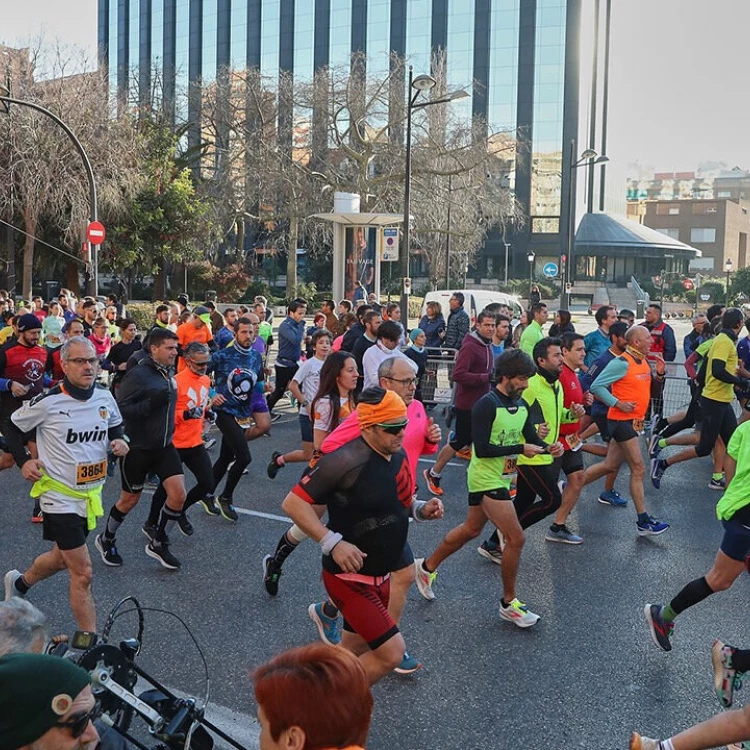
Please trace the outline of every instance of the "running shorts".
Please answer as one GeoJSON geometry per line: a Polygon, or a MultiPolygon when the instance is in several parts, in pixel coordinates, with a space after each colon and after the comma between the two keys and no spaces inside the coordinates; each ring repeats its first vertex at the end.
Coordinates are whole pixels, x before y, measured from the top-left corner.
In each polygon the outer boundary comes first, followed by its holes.
{"type": "Polygon", "coordinates": [[[89,533],[87,519],[74,513],[55,513],[43,512],[43,540],[55,542],[60,550],[66,551],[75,549],[85,546],[87,537],[89,533]]]}
{"type": "Polygon", "coordinates": [[[634,429],[633,420],[608,420],[608,430],[612,439],[619,443],[623,443],[638,437],[638,432],[634,429]]]}
{"type": "Polygon", "coordinates": [[[161,482],[172,476],[185,474],[177,449],[171,444],[164,448],[152,450],[133,448],[120,460],[121,486],[123,491],[130,493],[141,493],[147,476],[155,474],[161,482]]]}
{"type": "Polygon", "coordinates": [[[383,581],[379,585],[343,579],[323,569],[323,582],[331,600],[341,612],[344,619],[344,629],[357,634],[365,640],[371,649],[375,650],[400,632],[388,611],[390,588],[390,577],[383,581]]]}
{"type": "Polygon", "coordinates": [[[509,487],[502,487],[488,490],[473,492],[469,492],[468,497],[468,506],[473,507],[480,506],[484,497],[486,496],[493,500],[508,501],[512,501],[509,487]]]}
{"type": "Polygon", "coordinates": [[[743,563],[750,555],[750,529],[739,522],[731,519],[722,521],[724,529],[724,535],[720,547],[721,551],[726,555],[732,559],[743,563]]]}
{"type": "Polygon", "coordinates": [[[399,571],[414,565],[414,557],[413,552],[407,541],[400,557],[394,567],[394,571],[399,571]]]}
{"type": "Polygon", "coordinates": [[[455,409],[455,423],[453,432],[449,444],[454,451],[459,451],[472,444],[471,429],[471,410],[455,409]]]}
{"type": "Polygon", "coordinates": [[[303,413],[299,413],[299,419],[301,438],[302,442],[314,443],[314,439],[313,426],[309,416],[303,413]]]}
{"type": "Polygon", "coordinates": [[[594,415],[593,420],[599,429],[600,436],[604,442],[610,442],[611,436],[609,429],[609,421],[606,412],[605,413],[594,415]]]}
{"type": "Polygon", "coordinates": [[[567,476],[580,471],[584,471],[584,464],[582,451],[572,452],[574,451],[565,451],[563,455],[558,459],[556,459],[558,466],[564,473],[567,476]]]}

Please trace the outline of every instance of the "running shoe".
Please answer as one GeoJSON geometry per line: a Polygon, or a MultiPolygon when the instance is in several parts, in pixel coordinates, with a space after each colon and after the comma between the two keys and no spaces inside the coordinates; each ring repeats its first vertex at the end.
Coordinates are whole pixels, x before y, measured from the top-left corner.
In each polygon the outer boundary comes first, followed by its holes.
{"type": "Polygon", "coordinates": [[[152,542],[155,540],[157,531],[157,524],[153,522],[147,520],[144,524],[142,528],[142,533],[152,542]]]}
{"type": "Polygon", "coordinates": [[[340,644],[341,640],[341,631],[338,617],[331,618],[324,613],[324,602],[309,605],[308,610],[308,614],[310,618],[317,627],[321,640],[332,646],[336,646],[340,644]]]}
{"type": "Polygon", "coordinates": [[[114,539],[110,541],[105,538],[102,533],[95,537],[95,548],[99,551],[104,564],[111,567],[119,567],[123,565],[123,559],[119,554],[114,539]]]}
{"type": "MultiPolygon", "coordinates": [[[[712,650],[712,659],[714,674],[714,686],[717,697],[722,707],[727,708],[732,707],[734,691],[742,687],[742,674],[733,668],[732,660],[735,649],[715,639],[712,650]]],[[[7,597],[7,585],[6,587],[6,599],[7,597]]]]}
{"type": "Polygon", "coordinates": [[[192,536],[194,533],[194,528],[192,524],[189,520],[184,512],[177,518],[177,525],[181,532],[185,536],[192,536]]]}
{"type": "Polygon", "coordinates": [[[420,662],[419,662],[406,651],[405,652],[401,664],[393,670],[398,674],[405,675],[411,674],[419,670],[422,666],[420,662]]]}
{"type": "Polygon", "coordinates": [[[199,501],[201,505],[204,509],[207,514],[211,516],[216,516],[220,515],[220,511],[216,503],[215,499],[213,495],[208,495],[199,501]]]}
{"type": "Polygon", "coordinates": [[[611,490],[605,491],[599,495],[598,500],[601,504],[609,505],[613,507],[626,507],[628,502],[626,498],[622,497],[615,489],[611,490]]]}
{"type": "Polygon", "coordinates": [[[491,546],[485,539],[477,549],[478,554],[484,558],[499,565],[502,563],[502,549],[498,546],[491,546]]]}
{"type": "Polygon", "coordinates": [[[231,501],[221,497],[218,498],[218,503],[222,517],[229,521],[236,522],[239,520],[239,516],[231,501]]]}
{"type": "Polygon", "coordinates": [[[660,741],[646,737],[634,732],[631,736],[629,746],[629,750],[661,750],[660,741]]]}
{"type": "Polygon", "coordinates": [[[158,476],[154,475],[149,475],[145,483],[144,489],[151,490],[155,490],[159,486],[160,482],[158,476]]]}
{"type": "Polygon", "coordinates": [[[43,522],[43,512],[39,506],[35,506],[33,510],[32,515],[31,522],[34,524],[38,524],[43,522]]]}
{"type": "Polygon", "coordinates": [[[158,544],[151,542],[145,547],[146,554],[155,559],[164,567],[170,570],[179,570],[181,566],[180,562],[169,550],[169,544],[165,542],[158,544]]]}
{"type": "Polygon", "coordinates": [[[431,601],[436,598],[432,587],[438,572],[429,573],[424,568],[424,558],[415,559],[416,584],[420,594],[426,599],[431,601]]]}
{"type": "Polygon", "coordinates": [[[718,479],[711,478],[708,485],[709,489],[723,492],[726,488],[726,483],[724,478],[718,479]]]}
{"type": "Polygon", "coordinates": [[[582,537],[570,531],[564,524],[560,529],[556,531],[551,528],[548,529],[545,535],[545,540],[549,542],[555,542],[573,545],[580,545],[584,541],[582,537]]]}
{"type": "Polygon", "coordinates": [[[501,603],[499,610],[500,618],[512,622],[520,628],[528,628],[539,622],[540,616],[530,611],[525,604],[521,603],[516,597],[512,601],[505,606],[501,603]]]}
{"type": "Polygon", "coordinates": [[[741,743],[733,743],[726,746],[726,750],[750,750],[750,741],[746,741],[741,743]]]}
{"type": "Polygon", "coordinates": [[[562,479],[557,482],[557,484],[558,488],[561,495],[564,493],[565,489],[567,486],[567,481],[562,479]]]}
{"type": "Polygon", "coordinates": [[[278,593],[279,580],[282,573],[282,566],[276,562],[273,555],[267,554],[263,559],[263,568],[264,574],[263,578],[264,586],[268,594],[275,597],[278,593]]]}
{"type": "Polygon", "coordinates": [[[208,437],[204,442],[204,447],[206,450],[210,450],[212,448],[216,445],[216,438],[212,437],[208,437]]]}
{"type": "Polygon", "coordinates": [[[441,477],[437,477],[431,474],[431,469],[424,469],[423,473],[427,486],[428,492],[438,497],[443,495],[443,491],[440,485],[441,477]]]}
{"type": "Polygon", "coordinates": [[[651,435],[649,440],[648,451],[649,458],[652,459],[656,458],[659,454],[661,450],[659,446],[659,440],[661,439],[661,435],[657,432],[656,432],[651,435]]]}
{"type": "Polygon", "coordinates": [[[268,464],[267,469],[267,476],[271,479],[275,479],[278,472],[282,467],[277,461],[278,458],[284,454],[278,451],[274,451],[268,464]]]}
{"type": "Polygon", "coordinates": [[[666,621],[661,618],[661,606],[656,604],[646,604],[644,608],[644,614],[649,627],[650,632],[653,642],[660,648],[665,651],[671,651],[672,646],[670,641],[674,628],[674,623],[670,621],[666,621]]]}
{"type": "Polygon", "coordinates": [[[19,571],[14,569],[7,572],[4,577],[5,601],[10,600],[13,596],[24,598],[24,597],[18,590],[15,585],[17,580],[22,577],[22,573],[19,571]]]}
{"type": "Polygon", "coordinates": [[[660,489],[661,480],[668,467],[665,460],[657,458],[653,458],[651,461],[651,471],[650,475],[652,483],[655,489],[660,489]]]}
{"type": "Polygon", "coordinates": [[[272,423],[275,423],[282,419],[282,414],[278,412],[272,412],[271,415],[271,419],[272,423]]]}
{"type": "Polygon", "coordinates": [[[648,520],[641,522],[637,522],[637,533],[639,536],[660,535],[670,528],[669,524],[658,521],[649,515],[648,520]]]}

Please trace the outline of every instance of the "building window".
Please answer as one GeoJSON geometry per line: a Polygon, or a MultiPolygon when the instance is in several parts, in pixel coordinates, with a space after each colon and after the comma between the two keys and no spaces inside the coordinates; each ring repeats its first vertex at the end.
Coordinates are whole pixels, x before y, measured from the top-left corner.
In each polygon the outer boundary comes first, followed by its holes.
{"type": "Polygon", "coordinates": [[[717,196],[719,198],[731,198],[731,191],[725,190],[720,190],[722,191],[718,191],[717,196]]]}
{"type": "Polygon", "coordinates": [[[692,204],[692,214],[697,215],[715,213],[717,212],[717,204],[713,202],[698,201],[692,204]]]}
{"type": "Polygon", "coordinates": [[[669,209],[668,214],[671,215],[679,215],[680,211],[680,210],[679,206],[670,206],[669,209]]]}
{"type": "Polygon", "coordinates": [[[677,205],[666,203],[658,203],[656,209],[657,215],[679,215],[680,211],[680,207],[677,205]]]}
{"type": "Polygon", "coordinates": [[[702,228],[692,227],[690,234],[690,242],[695,243],[714,243],[716,240],[716,228],[702,228]]]}
{"type": "Polygon", "coordinates": [[[669,237],[674,239],[679,240],[679,228],[659,228],[656,230],[669,237]]]}

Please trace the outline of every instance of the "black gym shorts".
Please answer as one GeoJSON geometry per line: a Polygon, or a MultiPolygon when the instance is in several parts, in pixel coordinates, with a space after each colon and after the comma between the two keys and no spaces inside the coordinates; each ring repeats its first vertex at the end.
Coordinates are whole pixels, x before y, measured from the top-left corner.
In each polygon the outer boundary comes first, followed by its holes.
{"type": "Polygon", "coordinates": [[[608,422],[608,430],[612,439],[619,443],[623,443],[635,438],[638,438],[638,434],[633,426],[633,420],[610,420],[608,422]]]}
{"type": "Polygon", "coordinates": [[[124,456],[120,458],[121,487],[124,492],[136,494],[142,491],[147,476],[155,474],[161,482],[172,476],[185,474],[178,450],[171,444],[164,448],[153,450],[133,448],[124,456]]]}
{"type": "Polygon", "coordinates": [[[512,501],[509,488],[502,487],[488,490],[473,492],[469,492],[468,499],[468,504],[470,507],[475,506],[480,506],[482,502],[483,497],[486,496],[493,500],[506,501],[512,501]]]}
{"type": "Polygon", "coordinates": [[[56,543],[59,549],[64,551],[73,550],[85,546],[87,537],[89,533],[87,519],[74,513],[52,513],[45,511],[43,515],[43,539],[56,543]]]}

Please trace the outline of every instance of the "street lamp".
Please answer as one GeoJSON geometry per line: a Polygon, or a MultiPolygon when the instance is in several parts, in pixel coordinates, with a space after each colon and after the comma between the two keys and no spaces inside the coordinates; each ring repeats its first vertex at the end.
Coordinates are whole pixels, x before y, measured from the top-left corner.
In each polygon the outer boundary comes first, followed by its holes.
{"type": "Polygon", "coordinates": [[[729,305],[729,295],[730,275],[733,269],[733,264],[731,258],[727,258],[725,262],[726,282],[726,296],[725,301],[727,308],[729,305]]]}
{"type": "Polygon", "coordinates": [[[527,255],[527,259],[529,263],[529,308],[531,304],[531,297],[533,282],[533,276],[535,257],[535,253],[531,250],[527,255]]]}
{"type": "Polygon", "coordinates": [[[409,73],[407,95],[407,104],[404,203],[403,232],[403,246],[401,250],[400,266],[402,279],[402,291],[400,303],[403,319],[407,328],[409,315],[410,277],[410,220],[411,168],[412,114],[413,110],[440,104],[448,103],[457,99],[468,97],[468,93],[462,89],[449,93],[438,99],[418,102],[421,92],[428,92],[437,85],[436,79],[429,75],[413,76],[413,67],[409,65],[409,73]]]}
{"type": "Polygon", "coordinates": [[[569,161],[570,172],[567,211],[567,227],[568,235],[566,239],[566,254],[565,263],[561,262],[562,278],[560,304],[561,309],[569,309],[569,298],[566,288],[572,277],[569,269],[573,266],[574,229],[575,213],[574,204],[576,189],[576,170],[581,167],[593,161],[594,165],[608,162],[610,158],[605,155],[598,155],[596,151],[590,148],[585,149],[577,159],[577,142],[574,137],[570,142],[569,161]]]}

